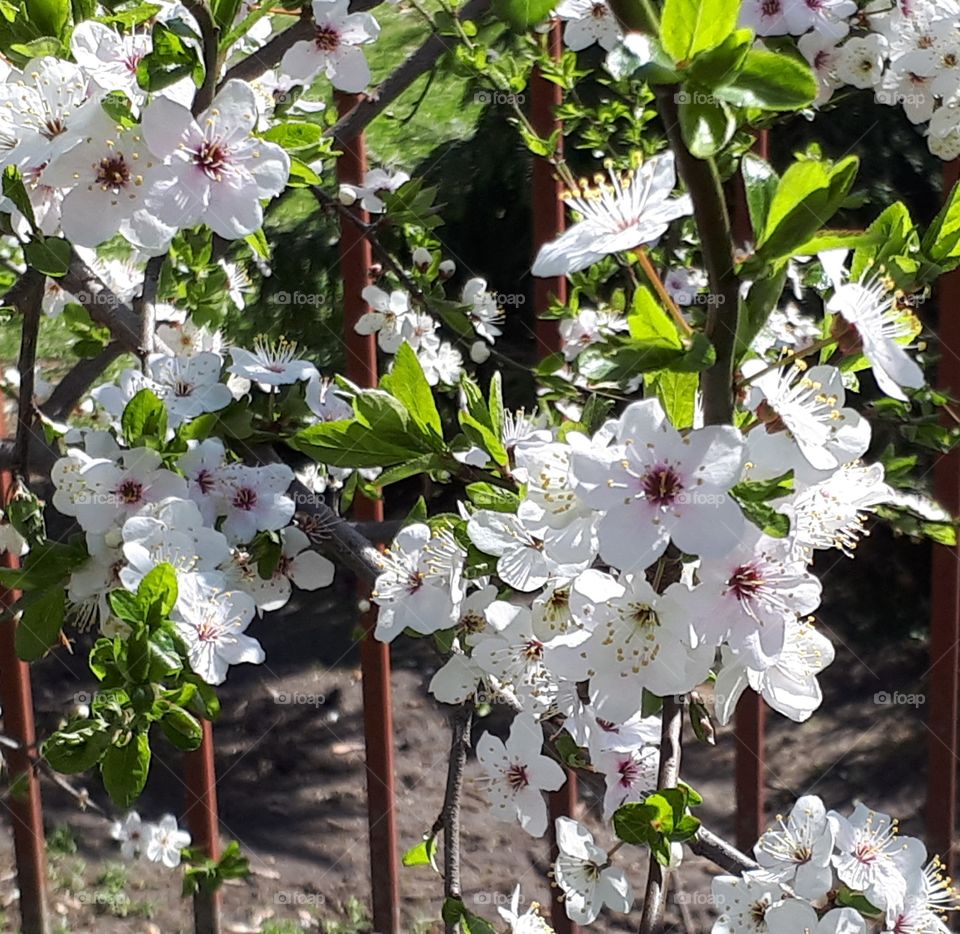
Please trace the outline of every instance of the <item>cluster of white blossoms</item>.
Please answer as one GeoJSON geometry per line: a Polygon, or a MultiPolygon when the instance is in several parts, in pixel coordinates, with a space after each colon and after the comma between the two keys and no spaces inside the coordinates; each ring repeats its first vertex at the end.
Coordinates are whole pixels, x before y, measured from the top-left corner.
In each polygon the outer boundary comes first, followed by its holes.
{"type": "Polygon", "coordinates": [[[122,821],[114,822],[111,829],[111,837],[120,843],[122,856],[129,861],[144,857],[151,862],[159,863],[170,869],[175,869],[180,863],[183,850],[191,845],[191,837],[189,833],[179,828],[175,816],[167,814],[155,823],[143,821],[137,811],[130,811],[122,821]]]}
{"type": "Polygon", "coordinates": [[[821,89],[816,104],[823,105],[842,87],[873,89],[878,103],[901,107],[912,124],[925,126],[930,152],[947,161],[960,157],[960,6],[952,0],[876,0],[861,5],[851,0],[742,0],[741,25],[752,27],[760,37],[790,34],[798,37],[798,47],[815,72],[821,89]]]}
{"type": "MultiPolygon", "coordinates": [[[[399,289],[388,292],[374,284],[363,289],[362,295],[370,310],[363,314],[355,324],[356,332],[363,335],[375,334],[380,350],[387,354],[395,354],[404,342],[414,350],[428,383],[432,386],[456,387],[465,371],[463,355],[454,344],[440,337],[440,321],[413,301],[407,291],[399,289]]],[[[459,303],[476,338],[469,348],[470,359],[479,365],[490,357],[490,348],[500,335],[504,314],[483,278],[474,277],[465,282],[459,303]]],[[[413,264],[428,267],[434,260],[428,250],[422,248],[414,252],[413,264]]],[[[441,278],[448,278],[454,272],[452,267],[439,269],[441,278]]],[[[358,189],[355,196],[366,200],[362,189],[358,189]]]]}
{"type": "MultiPolygon", "coordinates": [[[[147,389],[165,408],[168,438],[202,414],[218,412],[237,399],[299,386],[316,420],[333,420],[351,415],[351,407],[322,380],[313,364],[296,358],[292,345],[259,342],[254,351],[231,349],[229,366],[221,354],[203,349],[179,356],[151,354],[143,371],[128,369],[113,383],[94,389],[93,396],[112,420],[110,430],[71,430],[65,437],[67,452],[53,467],[54,506],[63,515],[74,517],[84,533],[89,559],[71,574],[68,595],[79,622],[98,625],[105,635],[124,634],[127,625],[112,614],[108,595],[120,587],[135,593],[142,579],[161,562],[171,565],[176,573],[179,593],[172,616],[187,647],[192,670],[210,684],[223,683],[230,665],[265,660],[261,645],[245,631],[255,616],[284,607],[294,586],[311,591],[332,584],[334,565],[311,549],[308,536],[294,524],[295,502],[288,493],[295,476],[287,465],[248,466],[231,456],[219,438],[189,439],[178,454],[171,457],[149,447],[126,447],[120,420],[138,394],[147,389]],[[268,576],[261,574],[254,541],[262,532],[277,537],[279,555],[268,576]]],[[[322,492],[326,480],[313,481],[313,492],[322,492]]]]}
{"type": "Polygon", "coordinates": [[[945,919],[947,912],[960,908],[960,895],[943,872],[938,858],[928,862],[926,848],[920,840],[899,834],[896,820],[858,804],[849,816],[826,810],[819,796],[799,797],[789,816],[778,818],[778,826],[763,834],[754,849],[759,868],[737,876],[718,876],[712,883],[713,899],[721,915],[712,928],[713,934],[745,934],[763,929],[771,934],[866,934],[867,930],[892,934],[949,932],[945,919]],[[852,907],[837,907],[836,893],[843,889],[863,895],[881,918],[870,926],[862,914],[852,907]]]}
{"type": "MultiPolygon", "coordinates": [[[[862,462],[871,442],[870,425],[845,399],[857,386],[831,361],[808,367],[800,356],[784,361],[783,347],[810,348],[813,339],[797,338],[795,321],[786,314],[741,366],[737,425],[674,428],[657,397],[635,401],[589,436],[577,425],[551,428],[520,413],[504,413],[503,442],[519,494],[490,503],[460,502],[458,516],[407,525],[394,540],[373,593],[380,610],[376,637],[389,642],[405,631],[423,635],[452,630],[452,652],[428,688],[441,703],[506,703],[518,712],[506,741],[485,733],[476,747],[493,816],[539,837],[549,827],[544,793],[559,789],[565,777],[554,756],[544,753],[544,734],[563,731],[605,781],[604,820],[626,804],[642,801],[658,787],[660,717],[645,715],[650,697],[682,696],[697,690],[714,701],[717,720],[726,724],[747,687],[777,712],[799,723],[810,717],[823,700],[816,676],[834,660],[834,648],[811,619],[821,602],[821,584],[810,570],[816,551],[834,549],[851,555],[872,509],[899,500],[879,465],[862,462]],[[761,490],[773,491],[759,515],[749,507],[761,490]]],[[[583,219],[539,253],[533,272],[544,276],[575,272],[610,254],[657,239],[670,220],[690,210],[686,197],[676,198],[672,158],[662,155],[573,202],[583,219]]],[[[845,270],[846,253],[820,256],[831,283],[824,306],[833,345],[837,356],[859,354],[883,392],[897,400],[925,384],[922,371],[908,350],[916,324],[882,280],[851,281],[845,270]]],[[[632,902],[627,881],[583,828],[570,821],[557,827],[561,858],[554,872],[571,919],[592,922],[603,905],[625,912],[632,902]]],[[[616,315],[583,310],[562,325],[566,359],[624,327],[616,315]]],[[[868,884],[840,867],[841,877],[860,892],[868,884]]],[[[699,288],[694,274],[673,284],[677,291],[699,288]]],[[[483,451],[473,450],[471,465],[493,467],[483,451]]]]}

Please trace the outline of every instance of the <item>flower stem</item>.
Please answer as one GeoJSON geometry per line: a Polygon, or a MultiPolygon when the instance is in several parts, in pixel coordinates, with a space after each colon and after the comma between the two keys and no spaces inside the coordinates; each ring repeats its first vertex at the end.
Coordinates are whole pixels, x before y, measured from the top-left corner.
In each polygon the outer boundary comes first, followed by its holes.
{"type": "Polygon", "coordinates": [[[633,251],[651,284],[659,297],[666,307],[678,328],[684,335],[689,336],[693,333],[693,329],[683,316],[681,312],[667,290],[651,261],[645,247],[639,247],[633,251]]]}
{"type": "Polygon", "coordinates": [[[791,353],[749,377],[739,380],[736,384],[737,389],[747,386],[767,374],[813,354],[837,341],[833,337],[818,340],[808,347],[791,353]]]}

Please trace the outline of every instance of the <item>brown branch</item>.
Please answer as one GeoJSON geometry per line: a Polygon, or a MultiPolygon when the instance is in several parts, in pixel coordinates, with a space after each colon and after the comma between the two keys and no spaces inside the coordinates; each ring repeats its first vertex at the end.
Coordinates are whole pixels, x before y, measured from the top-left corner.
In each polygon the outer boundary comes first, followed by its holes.
{"type": "Polygon", "coordinates": [[[692,852],[709,860],[722,869],[734,875],[738,875],[745,871],[753,870],[759,868],[755,862],[736,848],[712,832],[701,826],[696,836],[687,841],[687,846],[692,852]]]}
{"type": "MultiPolygon", "coordinates": [[[[660,757],[658,781],[658,789],[676,788],[678,782],[681,754],[681,736],[684,705],[683,700],[669,695],[663,699],[660,757]]],[[[663,868],[651,850],[646,891],[639,931],[643,934],[658,934],[662,931],[666,894],[666,880],[663,868]]]]}
{"type": "Polygon", "coordinates": [[[120,341],[114,340],[95,356],[78,361],[61,380],[47,401],[41,408],[43,415],[55,421],[63,420],[75,409],[84,395],[109,366],[126,351],[120,341]]]}
{"type": "Polygon", "coordinates": [[[221,62],[219,48],[220,30],[213,18],[207,0],[185,0],[185,5],[197,20],[201,33],[205,73],[203,82],[195,97],[192,109],[193,116],[199,116],[209,108],[216,94],[221,62]]]}
{"type": "Polygon", "coordinates": [[[59,281],[63,289],[67,291],[85,307],[93,321],[108,328],[114,337],[125,349],[135,353],[139,353],[139,320],[134,310],[117,296],[74,251],[70,258],[68,272],[59,281]]]}
{"type": "Polygon", "coordinates": [[[153,256],[148,262],[145,270],[143,287],[140,297],[134,304],[134,312],[139,316],[140,326],[140,352],[144,365],[148,355],[154,352],[156,340],[156,302],[160,276],[166,255],[153,256]]]}
{"type": "MultiPolygon", "coordinates": [[[[443,54],[451,48],[446,37],[433,32],[424,43],[378,86],[367,94],[327,132],[332,135],[338,146],[345,146],[357,137],[359,133],[415,82],[434,67],[443,54]]],[[[469,0],[457,15],[461,21],[480,18],[490,6],[490,0],[469,0]]]]}
{"type": "MultiPolygon", "coordinates": [[[[464,774],[470,738],[473,710],[472,702],[468,701],[455,714],[452,725],[452,736],[443,809],[441,814],[444,838],[444,898],[458,900],[462,897],[460,856],[461,806],[464,774]]],[[[445,922],[445,934],[455,934],[459,928],[458,922],[445,922]]]]}
{"type": "Polygon", "coordinates": [[[34,401],[37,348],[46,276],[30,269],[24,276],[26,285],[17,299],[22,321],[21,341],[18,365],[20,382],[14,460],[16,472],[23,478],[29,477],[30,447],[37,415],[34,401]]]}

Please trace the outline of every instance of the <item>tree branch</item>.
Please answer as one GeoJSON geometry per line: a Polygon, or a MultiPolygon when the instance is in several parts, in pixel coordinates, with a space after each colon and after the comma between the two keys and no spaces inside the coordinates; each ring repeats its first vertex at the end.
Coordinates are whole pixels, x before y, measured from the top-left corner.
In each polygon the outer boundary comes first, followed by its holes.
{"type": "Polygon", "coordinates": [[[56,421],[63,420],[70,414],[93,384],[115,360],[119,358],[125,351],[121,342],[114,340],[95,356],[79,360],[62,379],[41,409],[45,416],[56,421]]]}
{"type": "MultiPolygon", "coordinates": [[[[681,736],[684,705],[683,701],[668,695],[663,701],[658,789],[676,788],[678,782],[681,756],[681,736]]],[[[651,851],[646,891],[639,930],[641,934],[657,934],[661,931],[666,897],[665,875],[662,867],[651,851]]]]}
{"type": "MultiPolygon", "coordinates": [[[[328,131],[328,135],[332,135],[340,147],[355,139],[358,134],[417,80],[432,69],[441,56],[450,48],[447,37],[432,33],[424,43],[378,86],[370,92],[328,131]]],[[[477,19],[489,9],[491,0],[469,0],[457,14],[460,20],[477,19]]]]}
{"type": "Polygon", "coordinates": [[[692,852],[709,860],[729,873],[738,875],[745,871],[755,870],[759,867],[753,860],[712,832],[701,826],[695,837],[685,843],[692,852]]]}
{"type": "Polygon", "coordinates": [[[148,262],[145,271],[143,288],[139,299],[134,306],[134,312],[139,315],[140,327],[140,351],[144,364],[148,355],[154,352],[156,337],[156,302],[160,276],[166,255],[153,256],[148,262]]]}
{"type": "Polygon", "coordinates": [[[121,300],[74,251],[71,255],[67,274],[59,280],[61,286],[85,307],[93,321],[108,328],[124,349],[139,354],[140,329],[138,317],[132,308],[121,300]]]}
{"type": "Polygon", "coordinates": [[[14,453],[15,469],[23,479],[29,476],[30,449],[36,418],[36,408],[34,402],[37,346],[46,276],[30,269],[24,276],[25,286],[17,299],[22,321],[21,341],[18,365],[20,381],[16,436],[14,453]]]}
{"type": "MultiPolygon", "coordinates": [[[[441,814],[444,838],[444,894],[447,899],[460,899],[462,894],[460,868],[460,828],[461,804],[464,774],[470,738],[473,710],[472,702],[468,701],[456,711],[452,725],[452,735],[443,810],[441,814]]],[[[457,922],[446,922],[444,934],[456,934],[459,926],[457,922]]]]}
{"type": "Polygon", "coordinates": [[[219,51],[220,30],[213,18],[208,3],[204,0],[185,0],[185,5],[197,20],[201,31],[205,72],[203,83],[195,95],[192,112],[195,117],[201,114],[209,108],[216,94],[221,63],[219,51]]]}

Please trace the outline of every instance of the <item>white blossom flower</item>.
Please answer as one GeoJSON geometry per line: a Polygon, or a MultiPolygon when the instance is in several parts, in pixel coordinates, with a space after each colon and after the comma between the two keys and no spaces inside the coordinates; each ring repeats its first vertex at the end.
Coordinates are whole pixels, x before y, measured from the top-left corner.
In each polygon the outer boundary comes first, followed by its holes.
{"type": "Polygon", "coordinates": [[[870,364],[880,389],[892,398],[903,400],[907,398],[900,387],[921,388],[925,382],[922,369],[906,352],[901,339],[913,336],[916,331],[916,320],[912,315],[897,307],[894,298],[880,280],[872,283],[849,282],[839,287],[827,304],[826,310],[841,317],[848,327],[848,331],[840,333],[841,349],[861,349],[870,364]]]}
{"type": "Polygon", "coordinates": [[[564,906],[567,916],[578,924],[587,925],[594,922],[605,905],[615,911],[628,912],[634,898],[624,870],[610,866],[607,852],[595,844],[592,834],[581,824],[569,817],[558,817],[555,826],[558,855],[554,868],[554,879],[564,894],[564,906]]]}
{"type": "Polygon", "coordinates": [[[640,749],[621,752],[606,752],[592,762],[605,776],[606,789],[604,797],[603,819],[607,821],[611,820],[615,811],[623,804],[631,802],[639,802],[656,789],[660,756],[658,747],[648,746],[640,749]]]}
{"type": "Polygon", "coordinates": [[[305,84],[321,71],[340,92],[361,93],[370,83],[370,70],[363,51],[358,47],[376,40],[381,27],[370,13],[349,13],[349,0],[313,0],[315,27],[313,39],[296,42],[285,54],[280,65],[281,75],[305,84]]]}
{"type": "MultiPolygon", "coordinates": [[[[148,196],[154,183],[159,179],[162,167],[156,153],[152,153],[139,126],[122,126],[115,121],[97,104],[97,111],[84,125],[83,140],[54,159],[44,171],[43,177],[46,184],[67,190],[60,214],[64,234],[72,243],[95,248],[120,232],[137,243],[147,234],[147,228],[152,226],[148,202],[148,196]]],[[[171,227],[168,231],[171,238],[174,232],[171,227]]]]}
{"type": "Polygon", "coordinates": [[[711,929],[712,934],[767,934],[770,930],[766,920],[773,906],[782,902],[783,892],[779,885],[748,878],[739,878],[731,876],[717,876],[712,880],[711,888],[714,904],[721,913],[711,929]]]}
{"type": "MultiPolygon", "coordinates": [[[[429,385],[433,386],[440,385],[453,386],[457,385],[463,372],[463,360],[461,352],[446,340],[432,347],[429,342],[421,345],[417,352],[417,356],[429,385]]],[[[435,328],[435,322],[430,318],[431,325],[435,328]]]]}
{"type": "Polygon", "coordinates": [[[220,574],[193,574],[180,576],[178,601],[172,615],[178,632],[186,644],[190,665],[193,671],[209,684],[220,684],[225,680],[229,666],[244,663],[261,664],[266,658],[262,648],[255,639],[244,633],[255,614],[256,606],[251,596],[237,591],[225,591],[220,588],[220,574]]]}
{"type": "Polygon", "coordinates": [[[122,821],[115,821],[111,826],[111,838],[121,843],[121,854],[126,860],[131,860],[140,856],[150,837],[151,825],[142,821],[137,811],[130,811],[122,821]]]}
{"type": "Polygon", "coordinates": [[[843,83],[862,89],[875,87],[881,80],[887,43],[883,36],[875,34],[864,36],[857,36],[847,41],[841,48],[836,68],[838,77],[843,83]]]}
{"type": "Polygon", "coordinates": [[[70,48],[74,58],[102,91],[122,91],[135,100],[145,96],[137,81],[137,67],[152,48],[151,34],[144,32],[134,32],[123,35],[105,24],[91,20],[77,23],[71,36],[70,48]]]}
{"type": "Polygon", "coordinates": [[[499,308],[495,297],[488,289],[486,280],[475,276],[465,283],[461,296],[461,301],[467,308],[467,312],[474,326],[474,330],[479,337],[492,344],[502,333],[499,325],[503,322],[504,312],[499,308]]]}
{"type": "Polygon", "coordinates": [[[794,934],[799,931],[805,934],[867,934],[866,920],[854,908],[840,908],[829,911],[821,917],[811,905],[797,899],[788,899],[770,909],[766,914],[764,919],[770,934],[794,934]]]}
{"type": "Polygon", "coordinates": [[[295,503],[286,493],[295,478],[289,466],[281,464],[254,467],[232,464],[224,468],[222,476],[223,501],[226,518],[222,530],[231,542],[250,542],[259,531],[278,531],[289,524],[295,511],[295,503]]]}
{"type": "Polygon", "coordinates": [[[744,654],[737,656],[725,646],[723,653],[724,664],[715,684],[715,696],[718,718],[723,725],[730,721],[742,693],[748,686],[761,696],[771,708],[796,722],[805,722],[822,703],[822,694],[816,676],[834,660],[835,654],[832,644],[807,621],[791,619],[786,622],[783,645],[774,662],[764,667],[754,668],[744,654]]]}
{"type": "Polygon", "coordinates": [[[156,824],[151,826],[145,850],[145,854],[150,861],[161,863],[169,869],[175,869],[181,862],[181,851],[190,846],[191,836],[187,831],[179,829],[176,818],[168,813],[156,824]]]}
{"type": "Polygon", "coordinates": [[[498,912],[502,919],[510,925],[510,934],[556,934],[549,924],[540,916],[539,911],[540,905],[536,902],[531,902],[521,915],[520,910],[520,885],[518,884],[513,891],[509,908],[498,906],[498,912]]]}
{"type": "Polygon", "coordinates": [[[460,576],[465,555],[462,550],[446,537],[434,536],[426,523],[413,523],[400,530],[383,559],[384,569],[375,583],[372,599],[380,607],[376,632],[376,639],[390,642],[406,628],[425,634],[449,628],[454,622],[462,595],[460,576]]]}
{"type": "Polygon", "coordinates": [[[254,346],[252,352],[238,347],[230,347],[232,362],[227,371],[256,383],[262,390],[268,392],[274,387],[291,384],[300,381],[308,381],[319,376],[316,366],[308,361],[297,358],[297,344],[282,338],[272,341],[264,337],[259,337],[254,342],[254,346]]]}
{"type": "Polygon", "coordinates": [[[234,240],[255,232],[263,223],[262,200],[274,198],[282,192],[289,176],[290,158],[280,146],[251,136],[258,122],[255,93],[244,81],[230,80],[219,92],[208,110],[195,119],[188,108],[166,98],[156,97],[145,110],[142,123],[144,136],[153,154],[166,161],[157,179],[149,188],[148,204],[152,213],[162,222],[175,228],[188,227],[204,221],[224,239],[234,240]]]}
{"type": "Polygon", "coordinates": [[[519,821],[521,827],[532,836],[541,837],[548,827],[547,807],[541,792],[558,790],[565,783],[565,774],[562,767],[552,759],[539,753],[543,742],[542,731],[536,719],[529,715],[519,714],[514,718],[506,744],[486,731],[477,743],[477,758],[486,775],[485,791],[490,801],[492,814],[496,820],[504,822],[519,821]]]}
{"type": "MultiPolygon", "coordinates": [[[[378,168],[366,171],[362,184],[341,184],[339,191],[339,198],[342,203],[349,206],[359,202],[362,209],[369,213],[378,214],[386,212],[386,203],[380,195],[396,191],[410,180],[410,176],[403,171],[393,172],[378,168]]],[[[442,273],[445,263],[440,263],[442,273]]]]}
{"type": "Polygon", "coordinates": [[[610,168],[608,181],[600,179],[594,184],[585,181],[565,198],[566,203],[582,217],[556,240],[542,247],[532,267],[533,275],[545,277],[569,274],[584,269],[607,255],[632,249],[656,240],[665,231],[672,220],[692,213],[692,204],[688,195],[672,198],[676,177],[672,151],[649,159],[636,169],[619,174],[610,168]]]}
{"type": "Polygon", "coordinates": [[[857,805],[849,818],[832,811],[827,815],[835,825],[837,853],[832,858],[839,879],[856,891],[862,892],[871,903],[882,909],[902,903],[907,891],[907,880],[920,870],[926,860],[926,849],[918,839],[899,836],[897,822],[885,814],[870,810],[862,803],[857,805]]]}
{"type": "Polygon", "coordinates": [[[399,290],[387,293],[375,286],[368,286],[362,291],[362,296],[372,309],[359,318],[355,325],[356,332],[363,335],[377,334],[379,348],[385,353],[395,354],[402,343],[409,330],[408,324],[413,317],[408,295],[399,290]]]}
{"type": "Polygon", "coordinates": [[[755,856],[762,870],[758,875],[765,880],[786,885],[801,899],[816,900],[828,892],[833,882],[833,874],[831,861],[834,845],[834,827],[828,819],[822,800],[818,796],[808,795],[798,798],[786,820],[781,816],[777,817],[778,827],[765,832],[755,846],[755,856]]]}
{"type": "Polygon", "coordinates": [[[575,360],[584,349],[617,333],[626,331],[628,326],[624,316],[611,311],[583,309],[573,318],[564,318],[558,324],[563,347],[564,358],[569,362],[575,360]]]}
{"type": "Polygon", "coordinates": [[[571,466],[577,492],[591,508],[606,511],[598,525],[600,556],[623,571],[641,570],[654,562],[664,551],[671,538],[680,549],[690,554],[721,555],[736,544],[744,527],[744,518],[728,490],[739,478],[744,457],[744,445],[739,431],[726,425],[695,430],[683,437],[673,428],[656,398],[631,404],[621,416],[615,445],[604,449],[574,451],[571,466]]]}
{"type": "Polygon", "coordinates": [[[794,555],[789,542],[764,536],[759,529],[751,528],[736,546],[723,558],[702,559],[697,572],[700,584],[688,593],[678,591],[692,627],[705,642],[715,646],[724,641],[752,668],[763,669],[772,664],[783,649],[787,622],[816,610],[821,600],[821,584],[794,555]]]}
{"type": "Polygon", "coordinates": [[[946,912],[960,910],[960,894],[944,871],[939,857],[935,856],[927,866],[907,879],[907,893],[902,903],[889,906],[885,913],[885,921],[882,934],[898,934],[902,932],[922,934],[950,934],[950,928],[945,921],[946,912]]]}
{"type": "Polygon", "coordinates": [[[192,420],[202,414],[221,410],[232,402],[232,395],[226,385],[220,382],[220,373],[223,361],[219,354],[208,352],[202,352],[189,356],[171,356],[159,354],[149,355],[146,364],[148,386],[164,403],[167,409],[169,426],[174,429],[183,422],[192,420]]]}
{"type": "Polygon", "coordinates": [[[557,17],[565,21],[564,34],[564,42],[567,47],[575,51],[579,51],[597,43],[608,52],[620,42],[621,34],[616,19],[605,0],[561,0],[555,10],[557,17]]]}
{"type": "Polygon", "coordinates": [[[310,548],[309,538],[298,528],[290,526],[281,530],[281,556],[271,579],[265,581],[257,575],[259,584],[265,585],[262,589],[268,591],[264,595],[265,599],[259,599],[257,593],[252,594],[258,603],[258,610],[272,612],[285,606],[291,597],[292,584],[302,590],[311,591],[330,586],[334,578],[335,568],[331,561],[310,548]]]}
{"type": "Polygon", "coordinates": [[[308,380],[305,393],[305,400],[312,413],[321,421],[326,422],[343,420],[352,418],[354,413],[351,404],[337,394],[337,387],[331,380],[322,378],[317,374],[308,380]]]}

